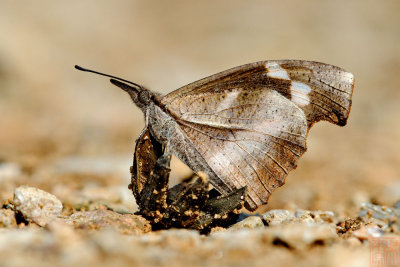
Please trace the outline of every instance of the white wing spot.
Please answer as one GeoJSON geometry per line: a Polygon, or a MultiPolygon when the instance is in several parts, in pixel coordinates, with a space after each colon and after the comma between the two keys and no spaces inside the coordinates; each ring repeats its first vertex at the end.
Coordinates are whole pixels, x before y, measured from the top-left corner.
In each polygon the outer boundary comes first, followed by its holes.
{"type": "Polygon", "coordinates": [[[239,90],[232,91],[226,94],[224,99],[220,102],[216,109],[217,113],[218,112],[225,109],[230,108],[237,99],[237,98],[241,91],[241,89],[237,89],[239,90]]]}
{"type": "Polygon", "coordinates": [[[286,70],[285,70],[278,64],[274,62],[268,62],[265,66],[265,67],[268,71],[267,75],[268,77],[281,79],[290,80],[290,79],[286,70]]]}
{"type": "Polygon", "coordinates": [[[299,82],[292,81],[291,88],[290,87],[291,93],[291,100],[299,106],[302,107],[308,105],[310,102],[309,93],[311,92],[311,88],[310,86],[303,83],[299,82]]]}
{"type": "Polygon", "coordinates": [[[342,80],[349,83],[353,83],[354,79],[354,75],[352,73],[346,72],[344,74],[343,72],[342,79],[342,80]]]}

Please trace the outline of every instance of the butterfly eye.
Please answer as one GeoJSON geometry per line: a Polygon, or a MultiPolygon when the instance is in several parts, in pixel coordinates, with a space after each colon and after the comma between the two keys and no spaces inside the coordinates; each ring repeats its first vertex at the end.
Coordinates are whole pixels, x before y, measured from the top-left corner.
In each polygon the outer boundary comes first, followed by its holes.
{"type": "Polygon", "coordinates": [[[150,100],[150,96],[151,97],[149,92],[145,90],[143,90],[139,92],[138,98],[139,102],[146,105],[149,104],[150,100]]]}

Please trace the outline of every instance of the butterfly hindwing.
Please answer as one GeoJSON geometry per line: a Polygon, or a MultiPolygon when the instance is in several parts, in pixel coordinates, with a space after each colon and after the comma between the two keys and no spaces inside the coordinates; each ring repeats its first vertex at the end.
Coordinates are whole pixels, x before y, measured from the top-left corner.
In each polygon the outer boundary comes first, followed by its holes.
{"type": "MultiPolygon", "coordinates": [[[[307,124],[302,111],[298,107],[275,91],[269,90],[264,90],[254,99],[247,97],[236,97],[231,100],[229,109],[224,106],[224,102],[220,102],[220,106],[213,105],[192,109],[183,116],[184,119],[178,122],[181,129],[190,140],[195,140],[194,145],[217,176],[227,184],[233,184],[233,189],[247,186],[247,205],[250,209],[254,209],[260,205],[264,204],[273,190],[283,184],[286,174],[296,166],[297,159],[305,151],[305,140],[307,129],[307,124]]],[[[229,92],[227,100],[230,94],[236,95],[236,92],[229,92]]],[[[241,94],[246,94],[246,90],[242,90],[241,94]]],[[[211,177],[212,182],[215,177],[211,177]]]]}

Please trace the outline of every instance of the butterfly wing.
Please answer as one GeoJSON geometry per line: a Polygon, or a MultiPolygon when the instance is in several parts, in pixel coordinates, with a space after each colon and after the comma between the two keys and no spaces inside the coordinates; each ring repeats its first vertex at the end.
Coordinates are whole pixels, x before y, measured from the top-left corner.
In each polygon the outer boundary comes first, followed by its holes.
{"type": "Polygon", "coordinates": [[[350,110],[353,85],[353,75],[337,67],[321,63],[305,61],[263,61],[234,68],[187,85],[163,97],[161,101],[164,106],[175,118],[180,128],[213,171],[208,173],[211,181],[218,190],[225,193],[247,185],[247,207],[252,210],[267,202],[269,196],[274,189],[282,185],[288,172],[294,168],[298,159],[306,149],[305,138],[310,127],[319,120],[326,120],[339,125],[345,125],[350,110]]]}
{"type": "Polygon", "coordinates": [[[182,103],[186,103],[187,97],[192,98],[197,95],[218,92],[223,92],[232,88],[242,87],[263,88],[268,88],[278,92],[296,104],[304,111],[309,125],[321,120],[326,120],[342,126],[346,124],[351,104],[351,100],[354,84],[354,76],[350,73],[338,67],[322,63],[309,61],[297,60],[279,60],[275,61],[264,61],[248,64],[227,70],[192,83],[172,92],[164,97],[162,101],[168,108],[174,109],[182,103]]]}

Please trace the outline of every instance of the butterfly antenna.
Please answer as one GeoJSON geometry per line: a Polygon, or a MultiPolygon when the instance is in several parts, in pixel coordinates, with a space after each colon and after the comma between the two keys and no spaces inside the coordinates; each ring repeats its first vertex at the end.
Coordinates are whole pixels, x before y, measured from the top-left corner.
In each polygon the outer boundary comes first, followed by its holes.
{"type": "Polygon", "coordinates": [[[143,88],[139,85],[135,83],[118,77],[106,74],[92,70],[86,68],[80,67],[82,66],[75,65],[75,69],[86,72],[88,72],[112,78],[118,80],[131,84],[138,87],[142,89],[143,88]]]}

